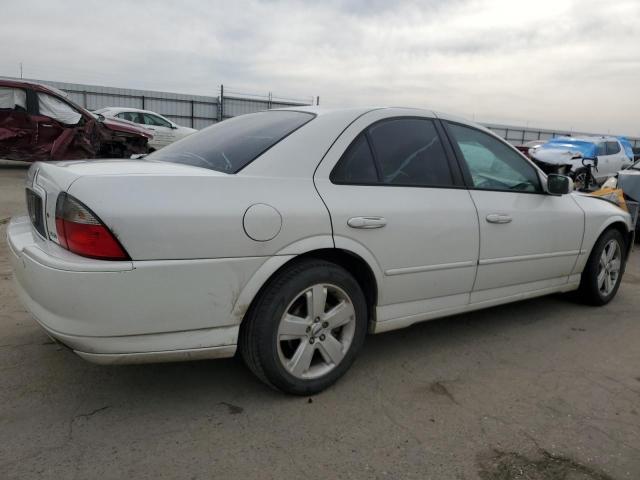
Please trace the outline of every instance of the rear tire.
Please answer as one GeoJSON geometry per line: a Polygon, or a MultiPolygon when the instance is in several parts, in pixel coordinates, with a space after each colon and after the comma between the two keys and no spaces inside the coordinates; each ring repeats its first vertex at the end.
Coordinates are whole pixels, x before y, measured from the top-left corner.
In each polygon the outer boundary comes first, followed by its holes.
{"type": "Polygon", "coordinates": [[[239,349],[246,364],[262,381],[275,388],[290,394],[307,395],[318,393],[336,382],[349,368],[362,347],[367,329],[367,306],[363,292],[354,277],[339,265],[322,260],[308,259],[292,264],[276,274],[263,289],[252,305],[241,327],[239,342],[239,349]]]}
{"type": "Polygon", "coordinates": [[[615,229],[609,229],[600,236],[593,248],[582,275],[577,298],[584,303],[596,306],[601,306],[610,302],[616,295],[625,269],[626,259],[626,243],[621,233],[615,229]]]}

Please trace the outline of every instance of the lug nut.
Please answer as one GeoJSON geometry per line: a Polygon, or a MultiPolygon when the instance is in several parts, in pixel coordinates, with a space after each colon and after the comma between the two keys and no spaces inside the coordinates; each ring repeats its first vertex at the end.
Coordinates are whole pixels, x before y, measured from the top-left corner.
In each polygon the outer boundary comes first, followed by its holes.
{"type": "Polygon", "coordinates": [[[309,340],[309,343],[312,344],[315,342],[315,338],[313,337],[312,336],[309,340]]]}
{"type": "Polygon", "coordinates": [[[323,333],[321,336],[320,334],[320,341],[324,341],[326,337],[325,336],[323,333]]]}
{"type": "Polygon", "coordinates": [[[310,326],[306,328],[306,333],[309,333],[311,331],[311,327],[310,326]]]}
{"type": "Polygon", "coordinates": [[[330,324],[326,321],[322,323],[322,327],[325,328],[327,328],[329,325],[330,324]]]}
{"type": "Polygon", "coordinates": [[[320,321],[320,317],[317,317],[314,319],[314,323],[318,323],[320,321]]]}

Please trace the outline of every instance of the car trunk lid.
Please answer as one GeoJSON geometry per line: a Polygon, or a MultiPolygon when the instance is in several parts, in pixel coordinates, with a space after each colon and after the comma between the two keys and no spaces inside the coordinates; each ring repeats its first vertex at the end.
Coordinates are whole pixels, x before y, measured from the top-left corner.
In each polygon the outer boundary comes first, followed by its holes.
{"type": "Polygon", "coordinates": [[[31,220],[35,230],[42,236],[58,243],[55,220],[56,201],[60,192],[67,192],[73,183],[81,177],[86,177],[147,175],[160,176],[228,176],[220,172],[181,164],[144,160],[79,160],[77,161],[49,162],[37,162],[32,165],[28,172],[26,180],[26,187],[31,220]]]}

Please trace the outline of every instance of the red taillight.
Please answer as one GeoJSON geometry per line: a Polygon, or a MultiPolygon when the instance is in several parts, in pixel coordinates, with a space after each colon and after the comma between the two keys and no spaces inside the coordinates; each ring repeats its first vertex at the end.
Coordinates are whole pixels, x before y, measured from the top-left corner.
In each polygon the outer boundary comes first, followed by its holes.
{"type": "Polygon", "coordinates": [[[61,193],[58,197],[56,205],[56,227],[58,240],[61,246],[81,256],[107,260],[128,260],[129,256],[111,232],[89,208],[73,197],[65,193],[61,193]]]}

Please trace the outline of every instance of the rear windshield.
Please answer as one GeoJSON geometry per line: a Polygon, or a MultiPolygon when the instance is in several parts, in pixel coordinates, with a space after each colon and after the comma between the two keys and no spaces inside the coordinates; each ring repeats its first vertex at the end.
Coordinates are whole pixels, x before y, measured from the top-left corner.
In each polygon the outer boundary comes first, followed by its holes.
{"type": "Polygon", "coordinates": [[[151,154],[146,158],[153,160],[177,163],[206,168],[226,173],[236,173],[282,139],[314,118],[313,113],[290,111],[269,111],[243,115],[226,120],[204,129],[151,154]]]}

